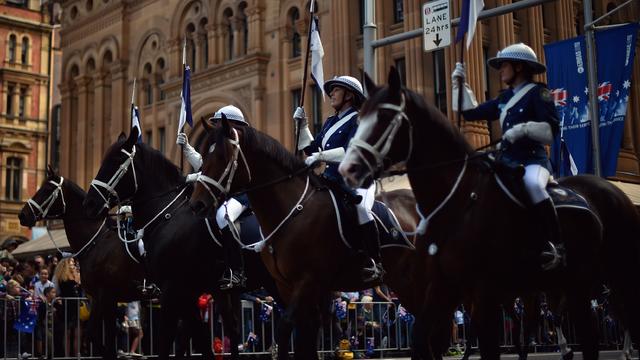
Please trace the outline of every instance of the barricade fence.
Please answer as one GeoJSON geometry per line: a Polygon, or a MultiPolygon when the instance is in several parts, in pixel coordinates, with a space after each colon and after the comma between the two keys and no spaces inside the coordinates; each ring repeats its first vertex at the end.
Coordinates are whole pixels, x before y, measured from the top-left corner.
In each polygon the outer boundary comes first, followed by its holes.
{"type": "MultiPolygon", "coordinates": [[[[87,336],[87,309],[82,309],[89,301],[85,298],[58,298],[52,304],[16,299],[0,298],[0,313],[2,346],[0,353],[5,359],[40,358],[66,359],[99,357],[87,336]]],[[[412,326],[415,318],[399,304],[383,302],[350,302],[336,301],[318,336],[319,352],[325,354],[353,352],[362,353],[371,358],[380,358],[391,355],[407,355],[411,344],[412,326]]],[[[156,356],[158,351],[160,305],[155,301],[148,300],[140,303],[140,321],[126,321],[122,310],[116,324],[117,330],[116,343],[120,357],[136,358],[156,356]],[[137,336],[141,337],[136,345],[137,336]]],[[[241,308],[241,335],[243,342],[239,347],[241,354],[272,356],[276,350],[275,341],[276,327],[282,311],[275,303],[255,303],[243,300],[241,308]]],[[[212,349],[217,353],[229,353],[230,345],[213,301],[200,311],[201,320],[208,325],[212,349]]],[[[617,322],[607,314],[605,309],[593,307],[593,316],[597,317],[600,328],[600,342],[603,349],[621,349],[623,341],[623,331],[617,322]]],[[[540,311],[538,330],[531,339],[521,339],[526,344],[535,343],[534,351],[555,351],[557,340],[552,316],[549,312],[540,311]]],[[[461,350],[468,346],[477,347],[477,341],[470,330],[469,319],[455,321],[452,313],[451,351],[461,350]]],[[[504,352],[514,347],[515,326],[522,326],[512,318],[512,313],[503,312],[501,342],[504,352]]],[[[575,329],[569,319],[563,323],[563,331],[570,345],[576,343],[575,329]]],[[[293,344],[294,331],[291,338],[289,352],[295,351],[293,344]]]]}

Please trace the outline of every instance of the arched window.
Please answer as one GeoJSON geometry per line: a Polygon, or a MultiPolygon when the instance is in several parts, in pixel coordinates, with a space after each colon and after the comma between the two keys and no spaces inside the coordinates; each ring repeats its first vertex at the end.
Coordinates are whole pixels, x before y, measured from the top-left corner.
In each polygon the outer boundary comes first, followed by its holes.
{"type": "Polygon", "coordinates": [[[203,67],[206,68],[208,64],[209,59],[208,58],[209,49],[208,38],[208,33],[207,26],[208,20],[207,18],[203,18],[200,22],[199,29],[200,40],[202,41],[202,49],[203,67]]]}
{"type": "Polygon", "coordinates": [[[23,37],[22,41],[21,56],[21,63],[24,64],[28,64],[28,58],[29,44],[29,40],[27,37],[23,37]]]}
{"type": "Polygon", "coordinates": [[[296,24],[300,17],[300,14],[298,9],[294,7],[290,10],[289,17],[289,25],[292,29],[291,46],[291,57],[294,58],[301,56],[301,40],[300,35],[297,30],[296,24]]]}
{"type": "Polygon", "coordinates": [[[158,91],[159,94],[158,97],[160,101],[165,100],[166,96],[165,92],[163,91],[162,86],[164,83],[164,78],[165,62],[163,58],[161,58],[157,60],[156,67],[156,76],[158,91]]]}
{"type": "Polygon", "coordinates": [[[22,159],[18,157],[9,157],[6,164],[5,193],[5,199],[12,201],[21,201],[21,194],[22,172],[22,159]]]}
{"type": "Polygon", "coordinates": [[[19,97],[19,104],[18,115],[21,119],[27,115],[26,112],[26,106],[27,90],[24,86],[20,88],[19,97]]]}
{"type": "Polygon", "coordinates": [[[7,115],[12,116],[14,111],[13,101],[13,97],[15,89],[15,85],[13,84],[9,84],[7,88],[6,99],[6,111],[5,111],[7,115]]]}
{"type": "Polygon", "coordinates": [[[145,105],[149,105],[153,103],[153,91],[151,79],[152,68],[151,64],[147,63],[144,67],[144,103],[145,105]]]}
{"type": "Polygon", "coordinates": [[[186,28],[187,50],[186,48],[187,54],[187,63],[190,67],[192,72],[196,72],[196,65],[197,53],[196,44],[194,40],[196,33],[196,29],[193,23],[189,23],[186,28]]]}
{"type": "Polygon", "coordinates": [[[229,7],[223,12],[224,21],[224,25],[226,29],[225,56],[225,60],[229,60],[233,59],[234,55],[234,35],[232,23],[233,17],[233,12],[229,7]]]}
{"type": "Polygon", "coordinates": [[[16,36],[12,34],[9,38],[9,42],[8,47],[9,47],[8,51],[9,55],[9,62],[14,63],[16,60],[16,52],[17,40],[16,36]]]}
{"type": "Polygon", "coordinates": [[[248,50],[248,35],[249,37],[248,20],[245,11],[247,7],[247,2],[242,2],[239,6],[239,11],[240,25],[243,27],[240,31],[242,38],[240,53],[243,55],[246,55],[248,50]]]}

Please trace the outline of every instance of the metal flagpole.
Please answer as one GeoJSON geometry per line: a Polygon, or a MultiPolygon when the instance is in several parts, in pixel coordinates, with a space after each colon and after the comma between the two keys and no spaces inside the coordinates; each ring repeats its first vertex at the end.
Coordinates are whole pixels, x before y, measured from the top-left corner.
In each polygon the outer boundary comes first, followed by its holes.
{"type": "Polygon", "coordinates": [[[594,175],[601,176],[600,152],[599,135],[599,117],[597,91],[598,84],[595,46],[594,29],[592,21],[592,0],[583,0],[583,5],[585,28],[585,41],[587,56],[587,69],[589,100],[589,115],[591,122],[592,152],[593,159],[594,175]]]}
{"type": "MultiPolygon", "coordinates": [[[[311,37],[312,27],[315,20],[314,15],[314,5],[315,1],[313,0],[310,3],[310,19],[308,31],[306,52],[305,57],[305,63],[304,67],[302,88],[301,97],[298,106],[303,107],[305,98],[307,78],[308,78],[308,66],[310,54],[311,37]]],[[[296,123],[295,130],[295,143],[294,152],[296,155],[299,153],[298,148],[300,128],[300,124],[296,123]]]]}
{"type": "Polygon", "coordinates": [[[136,82],[136,78],[134,77],[133,85],[132,90],[131,100],[130,117],[130,128],[134,127],[133,126],[133,114],[135,105],[135,96],[136,82]]]}
{"type": "MultiPolygon", "coordinates": [[[[461,79],[464,81],[460,81],[460,78],[458,78],[458,104],[457,121],[459,130],[461,131],[462,121],[462,115],[463,93],[463,89],[466,79],[461,79]]],[[[468,35],[468,32],[460,43],[460,51],[459,62],[464,66],[465,40],[468,35]]]]}
{"type": "MultiPolygon", "coordinates": [[[[183,69],[183,86],[185,81],[184,76],[186,65],[186,45],[187,43],[186,34],[185,34],[183,46],[183,55],[182,59],[183,69]]],[[[181,144],[180,159],[180,173],[183,174],[184,160],[184,144],[181,144]]],[[[184,95],[181,91],[181,101],[184,101],[183,98],[184,95]]]]}
{"type": "MultiPolygon", "coordinates": [[[[372,80],[377,81],[375,62],[375,49],[370,45],[376,38],[377,27],[375,23],[375,0],[365,0],[365,16],[363,28],[363,52],[364,72],[368,74],[372,80]]],[[[366,95],[369,96],[365,86],[364,90],[366,95]]]]}

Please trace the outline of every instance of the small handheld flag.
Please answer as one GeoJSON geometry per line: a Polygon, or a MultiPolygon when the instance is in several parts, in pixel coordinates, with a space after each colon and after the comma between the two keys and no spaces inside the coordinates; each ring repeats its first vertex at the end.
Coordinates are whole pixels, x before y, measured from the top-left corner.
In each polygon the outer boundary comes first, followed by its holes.
{"type": "Polygon", "coordinates": [[[460,41],[464,38],[465,33],[467,33],[467,38],[466,45],[467,49],[469,48],[474,36],[475,31],[479,14],[482,10],[484,6],[484,0],[462,0],[462,9],[459,26],[455,41],[456,43],[460,41]]]}
{"type": "Polygon", "coordinates": [[[311,75],[313,79],[322,92],[324,100],[324,76],[323,65],[322,60],[324,56],[324,52],[323,47],[317,27],[318,23],[318,18],[314,17],[312,25],[311,34],[310,46],[311,58],[311,75]]]}
{"type": "Polygon", "coordinates": [[[133,89],[132,93],[131,106],[131,128],[137,128],[139,136],[138,137],[138,143],[142,143],[142,132],[140,122],[140,117],[139,110],[135,104],[135,94],[136,80],[134,77],[133,89]]]}
{"type": "Polygon", "coordinates": [[[190,67],[186,63],[186,38],[183,49],[183,85],[181,95],[181,105],[179,121],[178,128],[178,134],[181,132],[186,122],[193,128],[193,123],[191,110],[190,89],[190,67]]]}

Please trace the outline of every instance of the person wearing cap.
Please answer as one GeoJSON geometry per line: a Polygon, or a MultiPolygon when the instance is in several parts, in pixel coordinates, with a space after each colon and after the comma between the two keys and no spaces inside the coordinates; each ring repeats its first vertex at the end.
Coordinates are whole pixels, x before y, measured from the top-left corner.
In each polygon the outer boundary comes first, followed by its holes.
{"type": "MultiPolygon", "coordinates": [[[[216,221],[221,232],[222,236],[222,244],[226,263],[228,267],[219,280],[220,288],[224,290],[245,286],[245,281],[242,251],[240,244],[236,239],[229,224],[235,222],[240,216],[249,206],[249,201],[246,195],[239,195],[230,198],[219,207],[216,212],[216,221]]],[[[229,121],[237,125],[246,126],[250,126],[240,109],[232,105],[228,105],[219,109],[209,121],[216,123],[222,118],[223,113],[229,121]]],[[[183,152],[187,160],[191,165],[195,172],[199,172],[202,165],[202,157],[189,143],[186,133],[179,133],[176,142],[179,145],[183,145],[183,152]]],[[[187,175],[187,182],[192,182],[196,180],[199,173],[195,173],[187,175]]]]}
{"type": "MultiPolygon", "coordinates": [[[[365,99],[361,83],[356,78],[349,76],[338,76],[324,83],[324,92],[330,96],[330,102],[336,113],[326,120],[316,139],[311,134],[303,107],[298,107],[295,111],[293,117],[299,129],[298,142],[298,150],[303,150],[307,156],[304,162],[308,165],[318,162],[325,162],[326,166],[322,176],[332,182],[345,189],[349,195],[354,191],[347,187],[338,171],[339,164],[345,156],[346,150],[358,127],[358,111],[365,99]]],[[[377,229],[371,211],[375,197],[375,182],[367,189],[356,189],[357,196],[354,196],[358,215],[358,219],[363,246],[368,258],[363,268],[364,281],[368,282],[381,279],[384,272],[381,263],[379,239],[377,229]]]]}
{"type": "Polygon", "coordinates": [[[452,74],[453,110],[458,112],[458,97],[460,82],[462,86],[462,114],[466,120],[500,120],[503,135],[500,147],[502,153],[500,159],[508,164],[522,164],[526,168],[523,178],[525,188],[530,197],[533,212],[537,218],[536,228],[542,245],[551,249],[542,252],[543,269],[547,270],[555,267],[561,261],[554,244],[559,244],[560,232],[554,205],[545,188],[550,178],[551,166],[545,147],[552,143],[559,130],[559,118],[550,92],[545,84],[533,82],[533,75],[546,72],[546,67],[538,59],[532,48],[520,42],[506,47],[493,58],[488,60],[488,65],[499,71],[501,80],[508,86],[498,97],[478,105],[473,93],[465,81],[466,73],[463,65],[458,62],[452,74]]]}
{"type": "Polygon", "coordinates": [[[9,239],[4,242],[3,247],[3,248],[0,252],[0,258],[5,258],[14,259],[12,252],[16,250],[19,245],[18,241],[14,239],[9,239]]]}

